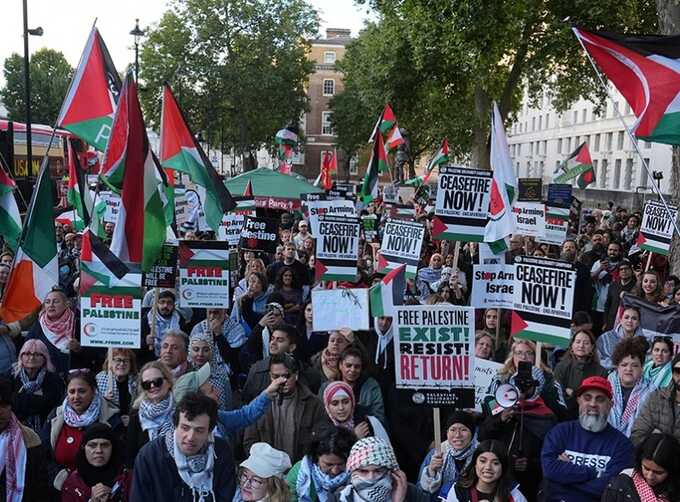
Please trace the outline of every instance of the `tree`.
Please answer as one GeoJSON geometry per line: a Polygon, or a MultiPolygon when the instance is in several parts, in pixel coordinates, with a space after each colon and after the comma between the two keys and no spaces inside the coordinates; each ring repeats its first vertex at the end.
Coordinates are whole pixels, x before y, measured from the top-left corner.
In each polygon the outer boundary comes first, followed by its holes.
{"type": "MultiPolygon", "coordinates": [[[[356,42],[357,52],[348,51],[348,55],[360,61],[375,61],[378,66],[397,64],[378,60],[380,53],[363,38],[383,38],[399,45],[406,68],[403,78],[362,80],[354,74],[365,66],[346,61],[347,80],[362,83],[353,93],[361,97],[379,95],[395,102],[406,101],[409,113],[403,115],[394,107],[400,122],[412,131],[424,127],[447,132],[452,147],[469,155],[474,166],[488,167],[488,137],[492,101],[498,101],[502,116],[507,118],[517,111],[524,90],[536,104],[547,89],[554,106],[562,111],[580,97],[603,100],[604,94],[565,18],[570,17],[569,22],[593,29],[604,29],[626,33],[654,31],[656,27],[656,12],[651,2],[643,0],[558,0],[550,2],[535,0],[506,0],[491,2],[480,0],[462,0],[442,3],[425,0],[372,0],[380,21],[360,35],[356,42]]],[[[430,133],[421,146],[431,148],[441,139],[430,133]]]]}
{"type": "MultiPolygon", "coordinates": [[[[46,48],[42,48],[34,53],[29,62],[31,85],[32,122],[52,125],[55,121],[69,86],[73,70],[66,60],[62,52],[46,48]]],[[[25,108],[24,58],[15,53],[4,61],[4,74],[6,85],[0,92],[3,101],[8,110],[10,119],[21,122],[26,122],[25,108]]]]}
{"type": "Polygon", "coordinates": [[[318,28],[317,13],[302,0],[177,0],[163,16],[158,25],[151,29],[142,47],[140,62],[140,79],[144,82],[146,90],[142,95],[142,103],[146,115],[152,124],[159,124],[161,84],[166,80],[170,83],[195,133],[202,131],[208,141],[224,150],[232,147],[246,159],[253,159],[253,152],[264,145],[271,145],[277,130],[300,118],[307,106],[305,84],[314,66],[306,57],[309,46],[305,40],[315,35],[318,28]]]}

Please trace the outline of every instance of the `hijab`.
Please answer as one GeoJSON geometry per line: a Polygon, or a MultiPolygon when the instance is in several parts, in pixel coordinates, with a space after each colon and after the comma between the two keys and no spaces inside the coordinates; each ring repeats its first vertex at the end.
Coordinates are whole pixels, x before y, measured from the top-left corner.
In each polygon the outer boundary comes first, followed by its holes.
{"type": "Polygon", "coordinates": [[[121,472],[123,463],[121,447],[114,435],[110,425],[103,423],[96,423],[87,428],[82,438],[78,452],[76,456],[76,466],[78,473],[87,486],[92,487],[100,483],[112,488],[116,478],[121,472]],[[96,467],[90,464],[86,458],[85,447],[88,442],[96,439],[104,439],[110,441],[112,445],[112,450],[110,459],[104,466],[96,467]]]}

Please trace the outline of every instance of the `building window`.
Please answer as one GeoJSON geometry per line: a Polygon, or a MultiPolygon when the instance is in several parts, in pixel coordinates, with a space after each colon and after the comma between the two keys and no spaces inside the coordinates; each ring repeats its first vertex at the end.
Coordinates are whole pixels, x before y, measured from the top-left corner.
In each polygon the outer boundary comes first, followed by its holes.
{"type": "Polygon", "coordinates": [[[650,149],[652,145],[651,142],[645,141],[644,144],[644,148],[646,149],[650,149]]]}
{"type": "Polygon", "coordinates": [[[599,184],[600,188],[606,188],[608,179],[608,160],[606,159],[602,159],[600,176],[599,177],[599,184]]]}
{"type": "Polygon", "coordinates": [[[574,139],[574,147],[573,145],[574,150],[580,146],[580,137],[578,136],[577,135],[574,139]]]}
{"type": "Polygon", "coordinates": [[[323,82],[323,95],[326,96],[333,96],[335,93],[335,81],[332,79],[324,79],[323,82]]]}
{"type": "Polygon", "coordinates": [[[617,134],[617,149],[619,150],[623,150],[624,142],[624,131],[619,131],[617,134]]]}
{"type": "Polygon", "coordinates": [[[549,114],[546,113],[545,118],[545,129],[548,129],[549,127],[549,114]]]}
{"type": "Polygon", "coordinates": [[[613,188],[618,190],[620,187],[621,167],[621,163],[622,165],[621,159],[616,159],[615,162],[615,167],[613,183],[613,188]]]}
{"type": "Polygon", "coordinates": [[[532,117],[532,131],[535,131],[536,129],[536,117],[532,117]]]}
{"type": "Polygon", "coordinates": [[[594,173],[597,173],[598,171],[598,160],[593,160],[593,169],[594,173]]]}
{"type": "Polygon", "coordinates": [[[356,154],[350,159],[349,166],[349,171],[350,175],[358,175],[358,157],[356,154]]]}
{"type": "Polygon", "coordinates": [[[573,124],[576,124],[578,121],[578,111],[574,111],[573,114],[573,124]]]}
{"type": "Polygon", "coordinates": [[[333,112],[328,111],[324,111],[322,114],[322,129],[321,134],[326,135],[333,136],[334,134],[333,127],[332,129],[331,119],[333,112]]]}
{"type": "Polygon", "coordinates": [[[527,161],[527,171],[526,176],[528,177],[532,177],[532,172],[531,161],[527,161]]]}
{"type": "Polygon", "coordinates": [[[569,154],[571,151],[571,139],[572,138],[568,137],[566,138],[565,139],[565,154],[569,154]]]}
{"type": "MultiPolygon", "coordinates": [[[[644,167],[643,165],[641,170],[640,168],[640,174],[639,181],[640,187],[645,188],[648,186],[648,176],[647,172],[644,167]]],[[[649,158],[645,158],[643,159],[647,166],[650,171],[652,170],[651,162],[649,158]]]]}
{"type": "Polygon", "coordinates": [[[600,144],[601,136],[600,134],[596,134],[595,137],[593,150],[596,152],[598,152],[600,148],[600,144]]]}
{"type": "Polygon", "coordinates": [[[633,165],[633,160],[634,159],[630,158],[626,160],[626,164],[624,174],[624,190],[629,191],[632,189],[633,165]]]}
{"type": "Polygon", "coordinates": [[[542,130],[543,120],[543,116],[541,115],[539,115],[538,120],[538,129],[541,130],[542,130]]]}
{"type": "Polygon", "coordinates": [[[582,122],[584,123],[586,122],[587,114],[587,109],[583,109],[582,112],[582,122]]]}
{"type": "Polygon", "coordinates": [[[547,154],[547,140],[544,140],[542,144],[542,154],[545,155],[547,154]]]}
{"type": "Polygon", "coordinates": [[[614,133],[610,132],[606,134],[606,149],[607,151],[611,151],[612,149],[612,144],[613,134],[614,133]]]}
{"type": "Polygon", "coordinates": [[[325,52],[324,53],[324,64],[335,64],[336,60],[336,52],[334,51],[327,51],[325,52]]]}
{"type": "Polygon", "coordinates": [[[544,177],[544,161],[542,160],[540,161],[539,162],[539,173],[540,173],[539,177],[542,178],[544,177]]]}

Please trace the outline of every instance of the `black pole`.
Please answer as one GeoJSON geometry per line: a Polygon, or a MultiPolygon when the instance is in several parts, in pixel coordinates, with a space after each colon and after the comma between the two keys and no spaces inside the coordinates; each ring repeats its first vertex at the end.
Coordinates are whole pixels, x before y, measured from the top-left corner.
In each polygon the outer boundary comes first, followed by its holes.
{"type": "Polygon", "coordinates": [[[31,120],[31,106],[30,83],[29,56],[29,38],[27,14],[27,0],[23,0],[23,24],[24,46],[25,99],[26,129],[27,169],[27,176],[31,176],[32,170],[32,153],[31,120]]]}
{"type": "Polygon", "coordinates": [[[138,40],[136,36],[135,37],[135,83],[138,83],[139,63],[138,56],[138,40]]]}

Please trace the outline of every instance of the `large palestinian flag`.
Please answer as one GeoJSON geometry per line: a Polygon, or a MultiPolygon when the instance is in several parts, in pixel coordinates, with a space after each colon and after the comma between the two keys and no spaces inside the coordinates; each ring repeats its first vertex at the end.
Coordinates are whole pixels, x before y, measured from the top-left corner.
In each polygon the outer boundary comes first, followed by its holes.
{"type": "Polygon", "coordinates": [[[637,35],[629,36],[605,32],[591,32],[575,27],[574,33],[607,77],[624,97],[638,119],[631,129],[637,137],[649,141],[676,145],[680,144],[680,36],[637,35]]]}
{"type": "Polygon", "coordinates": [[[361,192],[361,198],[366,205],[378,196],[378,183],[380,174],[389,170],[389,166],[386,154],[382,136],[381,134],[377,134],[373,146],[372,154],[370,159],[362,185],[361,192]]]}
{"type": "Polygon", "coordinates": [[[100,151],[105,150],[111,130],[114,112],[121,86],[120,79],[104,42],[96,27],[93,27],[63,103],[57,121],[57,126],[70,131],[100,151]]]}
{"type": "Polygon", "coordinates": [[[584,189],[590,184],[595,182],[595,174],[592,161],[587,144],[583,142],[570,155],[560,167],[560,169],[553,178],[553,182],[558,184],[565,183],[570,183],[572,179],[576,178],[579,188],[584,189]]]}
{"type": "Polygon", "coordinates": [[[14,194],[16,187],[14,180],[7,173],[4,168],[0,164],[0,234],[12,250],[16,251],[22,228],[21,218],[14,194]]]}

